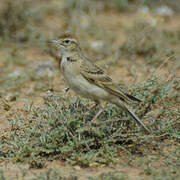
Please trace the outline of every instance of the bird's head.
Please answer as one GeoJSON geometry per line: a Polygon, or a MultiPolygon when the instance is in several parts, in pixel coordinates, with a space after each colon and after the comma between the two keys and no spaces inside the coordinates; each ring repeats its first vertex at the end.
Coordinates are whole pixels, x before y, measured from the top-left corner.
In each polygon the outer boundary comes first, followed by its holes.
{"type": "Polygon", "coordinates": [[[49,43],[54,44],[59,50],[60,48],[61,53],[71,53],[75,52],[80,51],[80,48],[78,40],[75,38],[69,33],[65,33],[56,40],[52,40],[47,43],[49,43]]]}

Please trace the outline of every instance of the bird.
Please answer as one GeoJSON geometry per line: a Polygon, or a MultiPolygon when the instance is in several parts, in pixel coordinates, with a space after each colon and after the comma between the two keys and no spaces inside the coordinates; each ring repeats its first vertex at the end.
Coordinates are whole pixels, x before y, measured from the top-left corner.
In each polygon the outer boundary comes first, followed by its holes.
{"type": "MultiPolygon", "coordinates": [[[[60,67],[65,81],[69,87],[71,89],[77,94],[83,97],[93,100],[95,104],[91,109],[95,109],[98,105],[100,106],[103,101],[109,102],[119,107],[132,117],[138,124],[142,126],[144,130],[150,133],[150,130],[133,112],[128,105],[134,102],[140,103],[142,101],[137,98],[129,94],[123,90],[113,81],[111,77],[106,74],[102,69],[95,64],[90,59],[83,55],[80,45],[79,40],[75,36],[70,33],[65,33],[55,40],[51,40],[47,42],[52,44],[60,51],[61,55],[60,67]]],[[[101,107],[100,109],[94,117],[93,120],[96,120],[99,115],[105,110],[101,107]]]]}

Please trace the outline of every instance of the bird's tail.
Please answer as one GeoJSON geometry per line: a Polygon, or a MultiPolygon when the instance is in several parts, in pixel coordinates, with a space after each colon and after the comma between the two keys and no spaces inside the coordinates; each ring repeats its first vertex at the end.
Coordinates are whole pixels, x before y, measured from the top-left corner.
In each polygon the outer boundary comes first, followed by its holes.
{"type": "Polygon", "coordinates": [[[131,101],[142,102],[141,100],[127,93],[124,93],[131,101]]]}
{"type": "Polygon", "coordinates": [[[149,133],[150,133],[150,131],[142,121],[129,109],[124,105],[123,109],[133,118],[136,122],[140,125],[149,133]]]}
{"type": "Polygon", "coordinates": [[[117,99],[119,100],[116,99],[111,102],[117,105],[117,106],[121,108],[128,114],[140,125],[149,133],[152,132],[148,129],[150,128],[147,128],[145,124],[132,112],[125,104],[120,101],[122,100],[117,99]]]}

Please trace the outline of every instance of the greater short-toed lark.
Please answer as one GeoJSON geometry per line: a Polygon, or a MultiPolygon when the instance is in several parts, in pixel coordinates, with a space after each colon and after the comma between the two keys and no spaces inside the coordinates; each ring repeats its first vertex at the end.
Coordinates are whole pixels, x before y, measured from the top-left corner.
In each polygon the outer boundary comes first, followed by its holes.
{"type": "MultiPolygon", "coordinates": [[[[105,72],[94,64],[87,58],[82,54],[80,46],[78,40],[68,33],[63,35],[57,40],[53,40],[48,43],[54,43],[60,51],[62,58],[60,64],[61,70],[62,68],[62,73],[66,82],[72,90],[84,97],[92,99],[96,103],[95,107],[103,101],[110,102],[122,108],[127,113],[139,124],[147,131],[150,132],[150,131],[130,109],[129,110],[128,104],[134,101],[137,102],[141,102],[140,100],[132,96],[125,92],[116,84],[112,80],[105,72]]],[[[96,119],[97,117],[103,110],[101,109],[96,115],[93,119],[96,119]]]]}

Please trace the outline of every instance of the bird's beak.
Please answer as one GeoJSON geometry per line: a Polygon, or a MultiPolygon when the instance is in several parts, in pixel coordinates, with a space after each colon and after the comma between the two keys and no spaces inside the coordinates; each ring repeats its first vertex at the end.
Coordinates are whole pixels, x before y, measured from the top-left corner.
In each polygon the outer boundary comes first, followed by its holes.
{"type": "Polygon", "coordinates": [[[46,42],[49,44],[57,44],[58,41],[56,40],[51,40],[46,42]]]}

